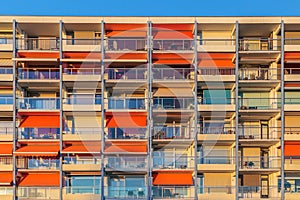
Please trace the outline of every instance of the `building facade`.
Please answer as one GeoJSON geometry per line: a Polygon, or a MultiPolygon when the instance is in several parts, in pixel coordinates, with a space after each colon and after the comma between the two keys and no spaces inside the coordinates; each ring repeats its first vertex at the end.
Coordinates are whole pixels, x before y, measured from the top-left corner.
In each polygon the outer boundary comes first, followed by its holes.
{"type": "Polygon", "coordinates": [[[152,199],[254,200],[261,199],[300,200],[300,21],[300,17],[60,17],[2,16],[0,20],[0,200],[25,199],[79,200],[152,199]]]}

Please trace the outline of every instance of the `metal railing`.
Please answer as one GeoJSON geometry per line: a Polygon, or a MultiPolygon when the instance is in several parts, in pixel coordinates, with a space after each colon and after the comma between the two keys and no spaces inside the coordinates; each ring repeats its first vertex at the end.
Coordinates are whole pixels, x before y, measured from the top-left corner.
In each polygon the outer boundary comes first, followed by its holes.
{"type": "Polygon", "coordinates": [[[154,97],[153,99],[153,103],[154,109],[158,110],[162,109],[171,110],[181,110],[179,109],[193,110],[195,105],[194,104],[194,99],[190,98],[162,98],[154,97]]]}
{"type": "MultiPolygon", "coordinates": [[[[298,127],[287,127],[283,128],[285,129],[285,134],[292,134],[290,135],[295,134],[299,135],[300,133],[300,126],[298,127]]],[[[281,133],[281,128],[278,128],[278,132],[281,133]]]]}
{"type": "Polygon", "coordinates": [[[154,80],[185,80],[192,79],[194,78],[192,74],[193,71],[194,73],[194,70],[189,68],[153,68],[152,71],[154,80]]]}
{"type": "MultiPolygon", "coordinates": [[[[234,104],[235,100],[235,98],[226,98],[225,95],[225,91],[224,93],[224,97],[208,97],[198,98],[198,104],[203,104],[207,105],[216,104],[225,104],[227,105],[234,104]]],[[[224,108],[225,110],[225,107],[224,108]]]]}
{"type": "Polygon", "coordinates": [[[285,161],[285,164],[293,165],[299,167],[300,167],[300,156],[286,156],[284,157],[285,161]]]}
{"type": "Polygon", "coordinates": [[[272,156],[241,156],[239,159],[239,168],[242,169],[278,169],[281,167],[280,162],[280,157],[272,156]]]}
{"type": "Polygon", "coordinates": [[[198,187],[198,194],[202,195],[205,194],[233,194],[234,196],[236,188],[233,186],[205,186],[201,187],[202,186],[198,187]]]}
{"type": "Polygon", "coordinates": [[[116,199],[114,198],[123,199],[145,199],[147,196],[147,187],[143,186],[130,187],[126,187],[118,186],[120,187],[114,186],[107,186],[109,187],[104,187],[104,194],[105,198],[111,199],[109,198],[116,199]]]}
{"type": "Polygon", "coordinates": [[[59,139],[60,137],[60,133],[59,128],[19,128],[18,131],[18,139],[43,139],[41,140],[50,139],[59,139]]]}
{"type": "Polygon", "coordinates": [[[229,156],[203,156],[205,157],[200,157],[199,160],[199,164],[234,164],[235,157],[229,156]]]}
{"type": "Polygon", "coordinates": [[[141,98],[125,98],[113,97],[109,97],[108,100],[108,109],[134,109],[138,110],[140,109],[144,110],[145,108],[145,99],[141,98]]]}
{"type": "Polygon", "coordinates": [[[83,135],[83,136],[86,135],[90,134],[97,135],[97,134],[100,135],[101,133],[101,127],[68,127],[68,129],[65,128],[64,133],[64,134],[68,134],[83,135]]]}
{"type": "Polygon", "coordinates": [[[23,109],[32,110],[36,109],[51,110],[55,110],[60,108],[60,99],[58,98],[42,98],[30,97],[26,97],[24,98],[18,98],[18,109],[23,109]]]}
{"type": "Polygon", "coordinates": [[[107,43],[106,49],[109,51],[146,51],[146,39],[106,39],[107,43]]]}
{"type": "Polygon", "coordinates": [[[82,68],[64,68],[63,71],[64,74],[73,75],[100,75],[101,73],[101,68],[86,68],[80,67],[82,68]]]}
{"type": "Polygon", "coordinates": [[[6,68],[0,67],[0,74],[13,74],[13,68],[6,68]]]}
{"type": "Polygon", "coordinates": [[[279,139],[280,135],[277,127],[270,127],[252,126],[240,126],[239,128],[238,135],[239,139],[279,139]],[[264,129],[266,130],[263,130],[264,129]]]}
{"type": "Polygon", "coordinates": [[[45,80],[43,79],[50,80],[59,80],[60,78],[59,69],[57,68],[19,68],[18,71],[18,78],[22,80],[24,79],[37,80],[45,80]]]}
{"type": "Polygon", "coordinates": [[[63,38],[63,41],[66,41],[66,44],[69,45],[99,45],[100,47],[101,42],[101,38],[77,38],[67,39],[63,38]]]}
{"type": "Polygon", "coordinates": [[[59,159],[45,158],[18,158],[17,161],[17,168],[20,169],[41,169],[39,170],[47,169],[52,170],[57,169],[55,170],[59,169],[59,163],[60,163],[59,159]]]}
{"type": "Polygon", "coordinates": [[[239,80],[279,80],[279,78],[280,72],[277,70],[279,69],[263,68],[240,68],[239,71],[239,80]]]}
{"type": "Polygon", "coordinates": [[[12,165],[13,164],[13,160],[12,157],[7,157],[1,156],[0,159],[0,165],[12,165]]]}
{"type": "Polygon", "coordinates": [[[155,156],[154,154],[153,159],[153,168],[156,169],[184,169],[193,168],[192,162],[194,159],[194,157],[185,155],[171,156],[155,156]]]}
{"type": "Polygon", "coordinates": [[[0,40],[0,45],[5,44],[13,44],[13,38],[9,37],[1,37],[0,40]]]}
{"type": "Polygon", "coordinates": [[[287,75],[300,75],[300,68],[284,68],[284,74],[287,75]]]}
{"type": "Polygon", "coordinates": [[[287,104],[300,104],[300,98],[285,98],[285,99],[284,103],[287,104]]]}
{"type": "Polygon", "coordinates": [[[110,156],[105,158],[105,166],[106,170],[113,170],[120,171],[145,170],[147,169],[147,157],[143,156],[134,156],[136,157],[128,156],[117,156],[119,157],[114,156],[110,156]]]}
{"type": "Polygon", "coordinates": [[[18,199],[31,199],[29,200],[36,199],[44,199],[59,200],[59,191],[60,191],[58,187],[18,187],[17,192],[18,199]]]}
{"type": "Polygon", "coordinates": [[[18,50],[31,50],[48,51],[58,51],[59,49],[59,39],[57,38],[17,38],[16,45],[18,50]]]}
{"type": "Polygon", "coordinates": [[[12,105],[13,103],[13,97],[0,97],[0,105],[12,105]]]}
{"type": "Polygon", "coordinates": [[[63,160],[63,164],[66,165],[89,165],[93,164],[95,165],[99,165],[99,167],[100,169],[101,157],[91,156],[86,156],[78,158],[79,157],[73,156],[67,156],[69,157],[64,157],[63,160]]]}
{"type": "Polygon", "coordinates": [[[13,187],[0,187],[0,199],[2,195],[9,195],[13,196],[13,187]]]}
{"type": "Polygon", "coordinates": [[[278,98],[239,98],[239,109],[244,110],[270,110],[279,109],[278,101],[279,103],[280,99],[278,98]]]}
{"type": "Polygon", "coordinates": [[[101,96],[98,96],[94,97],[72,97],[64,98],[63,100],[64,104],[75,105],[101,105],[101,96]]]}
{"type": "Polygon", "coordinates": [[[199,127],[199,132],[197,133],[202,134],[235,134],[235,127],[215,127],[212,125],[213,126],[203,127],[199,127]]]}
{"type": "Polygon", "coordinates": [[[195,187],[191,186],[185,187],[187,186],[153,186],[152,189],[153,195],[153,199],[171,199],[169,198],[178,199],[191,199],[189,200],[195,199],[195,191],[194,193],[195,187]]]}
{"type": "Polygon", "coordinates": [[[253,198],[255,199],[266,198],[272,200],[278,199],[279,200],[280,194],[277,186],[239,186],[239,198],[244,198],[249,199],[253,198]]]}
{"type": "Polygon", "coordinates": [[[300,38],[285,38],[285,45],[300,45],[300,38]]]}
{"type": "Polygon", "coordinates": [[[107,68],[109,69],[105,69],[105,72],[108,76],[108,80],[145,80],[147,77],[147,69],[145,68],[107,68]]]}
{"type": "Polygon", "coordinates": [[[153,139],[190,139],[194,138],[194,129],[193,127],[179,126],[171,126],[173,125],[167,126],[163,125],[159,126],[158,125],[154,125],[153,130],[154,128],[153,139]]]}
{"type": "Polygon", "coordinates": [[[201,75],[212,75],[216,76],[221,75],[219,76],[224,75],[235,75],[235,68],[229,67],[219,68],[216,66],[215,67],[211,66],[212,67],[203,67],[205,68],[198,67],[198,74],[201,75]]]}
{"type": "Polygon", "coordinates": [[[169,40],[162,40],[154,39],[153,42],[153,50],[159,50],[166,51],[164,50],[175,51],[191,51],[194,49],[193,45],[193,41],[192,39],[188,39],[182,40],[183,39],[169,40]]]}
{"type": "Polygon", "coordinates": [[[110,139],[126,139],[130,140],[139,139],[146,139],[147,132],[147,128],[143,128],[129,127],[125,128],[119,127],[121,128],[108,128],[107,138],[110,139]]]}
{"type": "MultiPolygon", "coordinates": [[[[92,195],[90,194],[96,195],[100,195],[101,193],[101,186],[71,186],[66,186],[62,188],[64,189],[63,192],[65,194],[87,194],[92,195]]],[[[100,196],[99,197],[100,199],[100,196]]]]}
{"type": "Polygon", "coordinates": [[[250,38],[248,39],[239,39],[239,50],[242,51],[280,51],[281,49],[281,41],[280,39],[264,38],[250,38]]]}
{"type": "Polygon", "coordinates": [[[10,127],[0,127],[0,135],[4,135],[13,134],[13,127],[12,126],[10,127]]]}
{"type": "Polygon", "coordinates": [[[235,39],[221,38],[215,38],[211,39],[200,39],[200,40],[198,39],[197,41],[201,48],[202,45],[212,46],[216,46],[220,45],[225,46],[231,46],[235,45],[235,41],[236,41],[235,39]]]}

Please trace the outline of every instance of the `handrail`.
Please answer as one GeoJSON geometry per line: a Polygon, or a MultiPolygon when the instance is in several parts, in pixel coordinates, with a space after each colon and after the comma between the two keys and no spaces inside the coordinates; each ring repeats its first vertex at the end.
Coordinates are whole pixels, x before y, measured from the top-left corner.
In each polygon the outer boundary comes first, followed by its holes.
{"type": "Polygon", "coordinates": [[[80,67],[82,68],[64,68],[63,71],[64,74],[73,75],[100,75],[101,73],[101,68],[86,68],[80,67]]]}
{"type": "Polygon", "coordinates": [[[239,71],[239,80],[277,80],[279,79],[278,75],[279,75],[278,69],[264,68],[240,68],[239,71]]]}
{"type": "Polygon", "coordinates": [[[104,72],[108,75],[108,79],[111,80],[131,80],[142,79],[146,79],[147,75],[147,69],[145,68],[108,68],[104,70],[106,71],[104,72]]]}
{"type": "Polygon", "coordinates": [[[216,76],[221,75],[219,76],[224,75],[235,75],[235,69],[234,67],[230,67],[218,68],[217,66],[213,67],[215,66],[208,66],[206,67],[198,67],[198,70],[197,71],[200,76],[205,75],[212,75],[216,76]]]}
{"type": "Polygon", "coordinates": [[[284,68],[284,74],[287,75],[300,75],[300,68],[284,68]]]}
{"type": "Polygon", "coordinates": [[[56,79],[60,79],[59,68],[19,68],[18,71],[18,78],[21,79],[51,79],[49,80],[56,79]]]}
{"type": "Polygon", "coordinates": [[[194,47],[193,46],[193,39],[154,39],[153,42],[153,50],[160,50],[179,51],[192,51],[194,47]]]}
{"type": "Polygon", "coordinates": [[[53,38],[17,38],[16,43],[17,49],[20,50],[30,50],[47,51],[58,51],[59,49],[59,39],[57,38],[51,37],[53,38]]]}
{"type": "Polygon", "coordinates": [[[13,68],[12,67],[10,68],[5,68],[7,67],[3,68],[1,66],[0,70],[0,74],[13,74],[13,68]]]}
{"type": "Polygon", "coordinates": [[[182,109],[193,110],[195,105],[194,106],[194,101],[193,99],[188,97],[186,98],[181,98],[183,97],[177,98],[170,98],[158,97],[154,97],[153,99],[153,103],[154,109],[158,110],[161,109],[171,110],[182,109]]]}
{"type": "Polygon", "coordinates": [[[64,38],[61,40],[66,41],[66,45],[100,45],[101,43],[101,38],[70,38],[72,39],[68,38],[64,38]]]}
{"type": "Polygon", "coordinates": [[[123,39],[107,38],[106,40],[107,44],[106,47],[107,51],[146,51],[146,39],[123,39]]]}
{"type": "Polygon", "coordinates": [[[134,98],[130,97],[126,98],[122,97],[108,97],[108,109],[145,109],[145,99],[143,98],[134,98]]]}
{"type": "Polygon", "coordinates": [[[194,69],[188,68],[154,68],[152,69],[153,75],[153,79],[156,80],[181,80],[181,79],[185,80],[189,79],[193,79],[192,73],[194,72],[194,69]]]}
{"type": "Polygon", "coordinates": [[[27,97],[22,97],[17,99],[18,103],[18,108],[21,109],[28,109],[26,110],[35,109],[42,109],[51,110],[55,110],[60,108],[60,99],[58,98],[45,98],[27,97]]]}
{"type": "Polygon", "coordinates": [[[264,38],[241,38],[243,39],[239,39],[239,50],[242,51],[280,51],[281,47],[280,44],[278,44],[281,40],[282,39],[264,38]]]}
{"type": "Polygon", "coordinates": [[[13,97],[0,97],[0,105],[12,105],[13,103],[13,97]]]}
{"type": "Polygon", "coordinates": [[[224,97],[198,97],[198,104],[208,105],[215,104],[228,104],[226,105],[234,104],[235,100],[235,98],[229,98],[225,97],[225,91],[224,93],[224,97]]]}
{"type": "Polygon", "coordinates": [[[234,164],[235,157],[231,156],[204,156],[199,158],[198,157],[199,163],[197,164],[234,164]]]}
{"type": "Polygon", "coordinates": [[[239,159],[240,164],[239,168],[244,169],[279,169],[280,167],[280,157],[278,156],[241,156],[239,159]]]}

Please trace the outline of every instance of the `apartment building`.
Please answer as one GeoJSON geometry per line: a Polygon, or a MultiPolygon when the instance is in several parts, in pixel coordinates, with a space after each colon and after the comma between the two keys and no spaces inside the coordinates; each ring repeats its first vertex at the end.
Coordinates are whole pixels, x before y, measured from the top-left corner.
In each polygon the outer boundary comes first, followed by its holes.
{"type": "Polygon", "coordinates": [[[300,17],[61,17],[3,16],[0,20],[0,200],[74,200],[160,199],[239,200],[300,200],[300,17]]]}

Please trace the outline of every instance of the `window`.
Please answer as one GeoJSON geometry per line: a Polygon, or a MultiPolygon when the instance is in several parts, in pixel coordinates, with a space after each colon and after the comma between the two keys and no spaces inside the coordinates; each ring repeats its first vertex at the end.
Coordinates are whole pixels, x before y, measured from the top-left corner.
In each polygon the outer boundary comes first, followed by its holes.
{"type": "Polygon", "coordinates": [[[231,91],[229,90],[204,90],[203,93],[204,97],[203,100],[203,104],[230,104],[231,102],[231,91]]]}
{"type": "Polygon", "coordinates": [[[101,189],[100,186],[101,180],[101,176],[72,176],[68,178],[67,177],[67,181],[66,185],[68,188],[67,192],[70,193],[74,194],[78,193],[83,194],[83,193],[96,194],[100,194],[101,189]]]}

